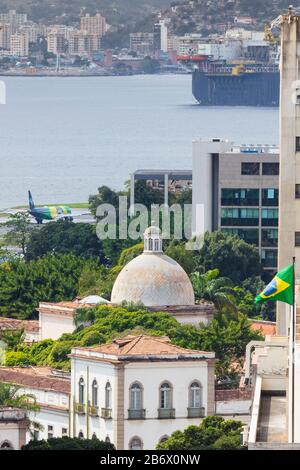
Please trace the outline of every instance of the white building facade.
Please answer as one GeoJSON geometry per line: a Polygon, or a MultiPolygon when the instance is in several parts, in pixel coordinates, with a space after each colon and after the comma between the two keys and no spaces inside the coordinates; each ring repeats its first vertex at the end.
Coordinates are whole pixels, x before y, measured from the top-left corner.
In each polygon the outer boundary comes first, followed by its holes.
{"type": "Polygon", "coordinates": [[[93,436],[113,443],[118,450],[131,449],[154,449],[159,442],[168,437],[176,430],[199,424],[202,418],[215,413],[214,392],[214,353],[188,350],[172,345],[168,338],[139,336],[120,339],[111,344],[92,348],[74,348],[71,355],[72,367],[71,388],[72,392],[71,435],[88,438],[93,436]]]}

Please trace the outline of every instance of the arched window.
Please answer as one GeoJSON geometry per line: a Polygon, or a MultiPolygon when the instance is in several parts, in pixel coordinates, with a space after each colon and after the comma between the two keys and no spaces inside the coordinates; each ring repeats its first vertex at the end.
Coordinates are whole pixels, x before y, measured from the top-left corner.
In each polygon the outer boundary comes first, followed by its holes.
{"type": "Polygon", "coordinates": [[[6,440],[2,442],[0,448],[2,450],[13,450],[13,446],[12,445],[9,441],[6,440]]]}
{"type": "Polygon", "coordinates": [[[110,443],[111,441],[110,442],[110,437],[108,436],[106,436],[105,441],[106,443],[110,443]]]}
{"type": "Polygon", "coordinates": [[[159,441],[159,443],[162,443],[168,440],[169,438],[169,436],[167,435],[165,435],[161,437],[159,441]]]}
{"type": "Polygon", "coordinates": [[[95,432],[94,432],[92,436],[92,439],[97,439],[97,436],[95,432]]]}
{"type": "Polygon", "coordinates": [[[202,389],[200,383],[195,381],[190,385],[189,392],[189,404],[190,408],[200,408],[202,405],[202,389]]]}
{"type": "Polygon", "coordinates": [[[109,409],[111,408],[111,400],[112,390],[111,386],[109,382],[107,382],[105,388],[105,407],[109,409]]]}
{"type": "Polygon", "coordinates": [[[129,449],[132,450],[142,450],[143,448],[142,440],[138,437],[133,437],[130,442],[129,445],[129,449]]]}
{"type": "Polygon", "coordinates": [[[171,409],[172,407],[172,389],[171,385],[167,382],[166,382],[162,384],[160,388],[160,408],[165,409],[171,409]]]}
{"type": "Polygon", "coordinates": [[[149,251],[152,251],[153,249],[153,242],[152,238],[149,238],[148,244],[149,246],[149,251]]]}
{"type": "Polygon", "coordinates": [[[80,431],[78,435],[79,438],[82,439],[84,438],[84,435],[82,431],[80,431]]]}
{"type": "Polygon", "coordinates": [[[92,383],[92,406],[98,406],[98,385],[96,379],[94,379],[92,383]]]}
{"type": "Polygon", "coordinates": [[[79,381],[79,403],[82,404],[84,403],[84,392],[85,386],[84,379],[81,377],[79,381]]]}
{"type": "Polygon", "coordinates": [[[141,410],[142,408],[142,388],[140,384],[139,383],[135,383],[131,385],[130,390],[130,409],[133,410],[141,410]]]}

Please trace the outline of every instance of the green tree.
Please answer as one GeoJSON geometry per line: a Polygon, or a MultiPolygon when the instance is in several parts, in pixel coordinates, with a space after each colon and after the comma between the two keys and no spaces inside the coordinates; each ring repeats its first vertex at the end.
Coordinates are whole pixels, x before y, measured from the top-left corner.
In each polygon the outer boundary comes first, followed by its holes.
{"type": "Polygon", "coordinates": [[[12,245],[17,247],[21,249],[21,252],[24,257],[26,255],[27,245],[31,229],[30,228],[30,220],[28,212],[18,212],[9,216],[9,220],[5,224],[8,230],[4,237],[4,240],[7,245],[12,245]]]}
{"type": "Polygon", "coordinates": [[[262,270],[260,262],[258,250],[252,245],[248,244],[237,236],[218,231],[212,233],[206,232],[203,245],[199,252],[198,261],[199,270],[203,269],[206,271],[214,269],[219,269],[220,275],[231,279],[237,286],[246,279],[252,276],[256,276],[260,275],[262,270]]]}
{"type": "Polygon", "coordinates": [[[214,304],[217,310],[221,311],[223,310],[232,313],[237,313],[237,308],[234,294],[235,294],[232,281],[228,278],[224,277],[219,277],[219,270],[217,269],[207,271],[205,274],[199,274],[199,272],[195,272],[191,274],[191,279],[195,294],[196,300],[205,300],[214,304]]]}
{"type": "Polygon", "coordinates": [[[52,438],[47,440],[31,440],[29,443],[22,447],[22,450],[52,450],[56,451],[61,450],[89,450],[93,451],[106,450],[114,450],[115,448],[113,444],[98,440],[97,438],[88,439],[72,438],[66,436],[61,438],[52,438]]]}
{"type": "Polygon", "coordinates": [[[0,266],[0,316],[24,319],[32,318],[36,318],[37,314],[36,309],[40,301],[45,301],[56,302],[64,300],[71,300],[76,297],[78,290],[78,282],[83,269],[88,265],[92,270],[99,264],[93,260],[88,260],[69,254],[65,255],[61,254],[58,255],[50,254],[35,261],[31,261],[26,263],[22,260],[16,260],[0,266]]]}
{"type": "Polygon", "coordinates": [[[49,253],[69,253],[86,258],[94,257],[99,259],[100,262],[105,263],[105,258],[101,242],[98,238],[95,231],[95,227],[84,223],[70,223],[69,221],[59,220],[59,221],[46,224],[39,229],[32,231],[28,240],[26,258],[28,260],[34,260],[49,253]]]}
{"type": "MultiPolygon", "coordinates": [[[[36,413],[39,411],[39,407],[37,404],[35,395],[27,393],[23,393],[21,387],[15,384],[4,383],[0,382],[0,407],[9,407],[22,409],[29,413],[36,413]]],[[[43,428],[40,424],[28,418],[27,415],[28,425],[28,429],[32,435],[32,429],[38,429],[42,430],[43,428]]]]}
{"type": "Polygon", "coordinates": [[[212,416],[203,419],[199,426],[190,426],[183,431],[176,431],[165,441],[157,445],[157,450],[184,450],[188,451],[193,450],[210,450],[233,449],[237,450],[242,448],[241,441],[241,434],[243,426],[242,421],[228,420],[218,416],[212,416]]]}

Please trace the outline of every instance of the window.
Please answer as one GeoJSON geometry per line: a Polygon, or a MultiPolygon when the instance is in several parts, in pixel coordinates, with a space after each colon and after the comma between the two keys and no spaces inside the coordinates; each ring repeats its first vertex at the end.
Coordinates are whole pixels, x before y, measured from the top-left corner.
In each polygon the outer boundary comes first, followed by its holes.
{"type": "Polygon", "coordinates": [[[92,436],[92,439],[97,439],[97,436],[95,432],[94,432],[92,436]]]}
{"type": "Polygon", "coordinates": [[[295,245],[296,247],[300,246],[300,232],[295,232],[295,245]]]}
{"type": "Polygon", "coordinates": [[[110,437],[108,436],[106,436],[105,441],[106,443],[110,443],[111,441],[110,442],[110,437]]]}
{"type": "Polygon", "coordinates": [[[141,410],[142,408],[142,388],[140,384],[138,383],[134,383],[130,388],[130,409],[133,410],[141,410]]]}
{"type": "Polygon", "coordinates": [[[139,437],[135,437],[133,438],[132,438],[129,444],[129,449],[132,450],[142,450],[143,447],[141,439],[139,437]]]}
{"type": "Polygon", "coordinates": [[[300,150],[300,137],[298,136],[296,136],[296,152],[299,152],[300,150]]]}
{"type": "Polygon", "coordinates": [[[172,388],[170,384],[166,382],[162,384],[160,388],[160,408],[163,409],[171,409],[172,407],[172,388]]]}
{"type": "Polygon", "coordinates": [[[50,439],[53,438],[53,427],[52,425],[48,425],[48,437],[46,438],[50,439]]]}
{"type": "Polygon", "coordinates": [[[277,247],[278,245],[278,229],[263,229],[261,233],[262,235],[262,240],[261,242],[262,246],[267,247],[277,247]]]}
{"type": "Polygon", "coordinates": [[[62,428],[62,437],[67,436],[68,435],[68,431],[67,428],[62,428]]]}
{"type": "Polygon", "coordinates": [[[82,431],[80,431],[78,435],[78,436],[80,439],[84,439],[84,435],[82,431]]]}
{"type": "Polygon", "coordinates": [[[249,229],[231,228],[222,228],[222,232],[228,233],[232,235],[235,235],[244,240],[248,243],[253,245],[258,246],[259,242],[259,230],[250,228],[249,229]]]}
{"type": "Polygon", "coordinates": [[[39,440],[39,431],[38,429],[34,429],[33,434],[33,439],[35,440],[39,440]]]}
{"type": "Polygon", "coordinates": [[[255,226],[259,224],[259,209],[245,208],[241,209],[231,208],[222,208],[221,213],[221,226],[255,226]]]}
{"type": "Polygon", "coordinates": [[[199,408],[201,407],[202,397],[202,390],[200,384],[197,382],[193,382],[190,387],[189,390],[189,404],[190,408],[199,408]]]}
{"type": "Polygon", "coordinates": [[[265,268],[269,268],[276,269],[277,267],[277,250],[273,250],[269,249],[271,250],[262,250],[261,255],[261,259],[262,263],[265,268]]]}
{"type": "Polygon", "coordinates": [[[279,163],[271,162],[266,162],[262,164],[262,174],[265,175],[279,175],[279,163]]]}
{"type": "Polygon", "coordinates": [[[262,205],[265,206],[278,206],[278,189],[272,188],[267,188],[262,190],[262,205]]]}
{"type": "Polygon", "coordinates": [[[81,377],[79,381],[79,403],[82,404],[84,403],[84,387],[85,389],[84,379],[81,377]]]}
{"type": "Polygon", "coordinates": [[[296,199],[300,198],[300,184],[296,184],[295,187],[295,197],[296,199]]]}
{"type": "Polygon", "coordinates": [[[278,209],[262,209],[262,217],[261,215],[262,221],[262,225],[265,226],[278,226],[278,209]]]}
{"type": "Polygon", "coordinates": [[[260,163],[256,163],[241,163],[241,174],[244,175],[259,175],[260,173],[260,163]]]}
{"type": "Polygon", "coordinates": [[[221,193],[221,204],[224,206],[259,206],[259,189],[229,188],[222,188],[221,193]]]}
{"type": "Polygon", "coordinates": [[[112,391],[111,386],[109,382],[106,383],[105,392],[105,407],[109,409],[110,407],[111,409],[111,393],[112,391]]]}
{"type": "Polygon", "coordinates": [[[2,442],[0,448],[2,450],[13,450],[13,446],[12,445],[9,441],[6,440],[2,442]]]}
{"type": "Polygon", "coordinates": [[[98,385],[96,380],[94,378],[92,385],[92,406],[95,406],[95,408],[98,404],[98,385]]]}
{"type": "Polygon", "coordinates": [[[159,443],[162,443],[168,440],[169,438],[169,436],[167,435],[165,435],[161,437],[159,441],[159,443]]]}

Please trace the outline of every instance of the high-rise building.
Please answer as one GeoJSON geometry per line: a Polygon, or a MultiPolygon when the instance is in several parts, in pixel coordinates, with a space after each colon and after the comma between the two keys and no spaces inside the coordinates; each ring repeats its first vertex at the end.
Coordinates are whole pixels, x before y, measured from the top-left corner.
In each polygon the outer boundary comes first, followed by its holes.
{"type": "Polygon", "coordinates": [[[8,23],[11,25],[12,29],[12,33],[15,33],[18,29],[21,26],[27,22],[27,14],[22,13],[18,13],[14,10],[11,10],[7,13],[0,13],[0,23],[8,23]]]}
{"type": "Polygon", "coordinates": [[[166,52],[168,51],[168,28],[166,23],[164,20],[160,20],[159,22],[154,25],[154,31],[153,29],[154,39],[154,52],[157,52],[156,53],[161,51],[166,52]]]}
{"type": "Polygon", "coordinates": [[[200,235],[207,231],[219,230],[236,235],[258,248],[264,269],[271,274],[277,270],[278,214],[279,157],[278,148],[270,146],[234,146],[231,142],[214,139],[210,141],[194,141],[193,146],[193,231],[194,235],[200,235]]]}
{"type": "Polygon", "coordinates": [[[10,48],[10,38],[12,33],[12,29],[10,24],[8,23],[0,23],[0,49],[9,50],[10,48]]]}
{"type": "Polygon", "coordinates": [[[29,50],[29,41],[28,34],[26,33],[17,33],[10,36],[10,48],[11,54],[15,56],[24,57],[28,56],[29,50]]]}
{"type": "Polygon", "coordinates": [[[89,34],[95,35],[99,35],[101,37],[105,35],[106,31],[106,19],[99,13],[98,12],[95,16],[91,16],[88,14],[84,15],[86,16],[81,17],[81,21],[80,26],[81,31],[85,31],[89,34]]]}
{"type": "Polygon", "coordinates": [[[73,32],[70,36],[69,41],[69,54],[71,55],[88,56],[94,53],[99,51],[101,47],[101,36],[96,34],[90,34],[85,31],[77,31],[79,30],[73,32]]]}
{"type": "Polygon", "coordinates": [[[148,54],[153,53],[154,34],[153,33],[143,32],[139,32],[135,33],[131,33],[130,36],[130,50],[142,54],[148,54]]]}

